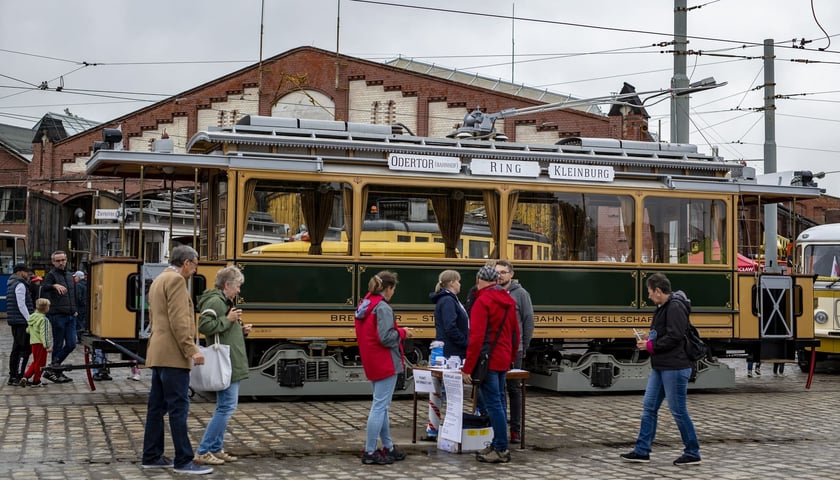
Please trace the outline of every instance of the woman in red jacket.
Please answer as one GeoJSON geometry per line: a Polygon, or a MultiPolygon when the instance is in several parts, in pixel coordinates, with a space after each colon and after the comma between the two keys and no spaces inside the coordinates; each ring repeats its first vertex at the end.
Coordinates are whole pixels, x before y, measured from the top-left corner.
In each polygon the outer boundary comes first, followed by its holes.
{"type": "Polygon", "coordinates": [[[373,383],[373,400],[367,423],[365,451],[361,463],[382,465],[405,459],[405,454],[394,446],[390,433],[388,414],[399,373],[404,371],[402,340],[413,336],[412,329],[398,327],[389,301],[393,295],[397,284],[397,274],[387,271],[383,271],[373,276],[369,282],[369,292],[355,311],[355,326],[360,355],[366,376],[373,383]],[[381,438],[382,448],[377,450],[377,441],[381,438]]]}

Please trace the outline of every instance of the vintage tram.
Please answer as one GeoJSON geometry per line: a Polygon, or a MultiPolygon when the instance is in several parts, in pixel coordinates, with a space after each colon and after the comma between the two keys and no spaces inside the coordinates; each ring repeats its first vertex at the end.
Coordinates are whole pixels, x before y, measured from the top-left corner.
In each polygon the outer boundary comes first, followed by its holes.
{"type": "MultiPolygon", "coordinates": [[[[129,178],[139,182],[162,178],[177,186],[191,185],[197,214],[192,239],[202,262],[191,288],[200,295],[220,266],[234,264],[243,270],[246,279],[238,301],[253,329],[246,342],[252,374],[241,386],[242,395],[298,396],[369,393],[355,343],[353,312],[371,276],[384,268],[398,272],[401,281],[392,302],[400,324],[415,328],[416,336],[406,350],[409,367],[425,360],[435,331],[430,294],[442,269],[459,269],[466,286],[486,261],[504,257],[514,262],[516,279],[530,292],[535,310],[534,336],[524,365],[531,373],[529,384],[557,391],[641,390],[649,372],[648,358],[634,348],[633,328],[648,328],[654,307],[647,298],[645,278],[653,272],[664,272],[693,302],[692,320],[712,347],[713,355],[698,363],[695,387],[717,388],[734,385],[734,372],[717,358],[759,345],[776,358],[793,358],[795,350],[815,345],[811,304],[813,280],[807,276],[737,272],[738,223],[747,207],[817,197],[818,188],[758,184],[745,166],[702,154],[690,145],[579,138],[564,139],[552,146],[467,138],[427,138],[406,134],[392,126],[270,117],[248,116],[232,126],[197,132],[188,143],[186,154],[100,150],[88,161],[88,174],[129,178]],[[243,240],[254,214],[288,227],[288,239],[250,249],[243,240]]],[[[121,256],[94,255],[91,259],[91,339],[108,339],[143,353],[147,324],[144,292],[161,265],[144,260],[142,235],[127,244],[121,256]]],[[[404,389],[413,388],[409,369],[404,389]]]]}
{"type": "Polygon", "coordinates": [[[840,224],[835,223],[816,226],[801,232],[795,242],[794,261],[793,268],[797,274],[816,276],[814,288],[814,309],[815,335],[820,341],[820,345],[813,356],[803,350],[798,351],[798,362],[802,372],[809,371],[813,361],[818,362],[830,359],[836,360],[840,350],[840,287],[840,224]]]}

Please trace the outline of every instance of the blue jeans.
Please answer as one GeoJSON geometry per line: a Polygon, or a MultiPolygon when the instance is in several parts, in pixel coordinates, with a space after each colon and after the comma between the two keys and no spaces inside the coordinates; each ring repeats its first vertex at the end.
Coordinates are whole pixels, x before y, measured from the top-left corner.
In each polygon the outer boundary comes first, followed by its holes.
{"type": "Polygon", "coordinates": [[[397,380],[397,374],[384,379],[372,382],[373,388],[373,398],[366,429],[366,437],[365,452],[371,454],[377,449],[377,440],[381,439],[383,447],[390,450],[393,446],[393,442],[391,438],[388,414],[397,380]]]}
{"type": "MultiPolygon", "coordinates": [[[[101,348],[94,349],[93,362],[99,364],[107,364],[108,361],[107,356],[101,348]]],[[[109,373],[109,367],[105,367],[101,369],[97,368],[90,368],[93,375],[101,373],[109,373]]]]}
{"type": "Polygon", "coordinates": [[[658,411],[663,401],[667,398],[670,412],[680,432],[681,438],[684,445],[684,453],[695,457],[700,458],[699,443],[694,427],[686,407],[688,381],[691,374],[691,368],[676,370],[664,370],[652,369],[645,392],[643,403],[643,410],[640,429],[635,448],[635,452],[641,455],[649,455],[656,434],[658,411]]]}
{"type": "Polygon", "coordinates": [[[183,467],[192,461],[194,457],[194,452],[190,442],[187,421],[190,403],[189,396],[189,379],[190,370],[186,369],[166,367],[152,367],[152,381],[149,395],[144,438],[142,461],[145,464],[153,463],[162,457],[164,452],[164,415],[169,414],[170,433],[174,446],[175,455],[174,460],[175,468],[183,467]]]}
{"type": "Polygon", "coordinates": [[[214,453],[223,450],[224,437],[228,422],[237,409],[240,381],[232,382],[227,389],[216,392],[216,408],[213,416],[208,424],[197,450],[197,454],[214,453]]]}
{"type": "Polygon", "coordinates": [[[53,340],[52,363],[59,366],[75,348],[77,339],[76,325],[74,316],[68,315],[48,315],[52,327],[53,335],[53,340]]]}
{"type": "Polygon", "coordinates": [[[490,422],[494,432],[494,436],[491,445],[495,450],[500,452],[508,450],[507,423],[506,411],[504,405],[505,401],[506,371],[488,371],[487,379],[479,385],[479,393],[483,408],[489,416],[490,422]]]}

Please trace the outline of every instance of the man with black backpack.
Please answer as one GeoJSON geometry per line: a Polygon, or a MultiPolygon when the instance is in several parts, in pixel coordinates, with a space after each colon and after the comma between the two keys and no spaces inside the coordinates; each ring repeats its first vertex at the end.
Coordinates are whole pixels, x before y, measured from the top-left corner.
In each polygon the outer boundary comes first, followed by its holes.
{"type": "Polygon", "coordinates": [[[686,406],[688,384],[694,363],[686,352],[687,335],[690,327],[689,316],[691,308],[690,301],[682,291],[672,292],[670,282],[664,274],[656,273],[647,278],[646,282],[649,298],[657,305],[648,337],[637,340],[637,347],[641,350],[646,350],[650,355],[651,371],[644,395],[641,425],[634,450],[620,456],[623,461],[639,463],[649,463],[651,448],[656,432],[658,412],[663,400],[667,399],[670,411],[679,430],[684,447],[684,453],[672,463],[678,466],[697,465],[701,463],[698,438],[686,406]]]}

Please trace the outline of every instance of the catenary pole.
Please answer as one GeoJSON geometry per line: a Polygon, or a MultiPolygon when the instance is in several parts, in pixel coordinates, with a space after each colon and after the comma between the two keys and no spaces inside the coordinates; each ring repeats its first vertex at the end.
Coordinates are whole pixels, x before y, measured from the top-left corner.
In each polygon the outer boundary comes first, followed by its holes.
{"type": "MultiPolygon", "coordinates": [[[[773,39],[764,39],[764,127],[765,131],[764,154],[764,174],[770,174],[777,172],[775,129],[775,90],[774,65],[775,57],[773,39]]],[[[777,204],[773,203],[764,206],[765,226],[764,252],[765,268],[766,272],[778,273],[782,270],[778,264],[777,239],[777,204]]]]}

